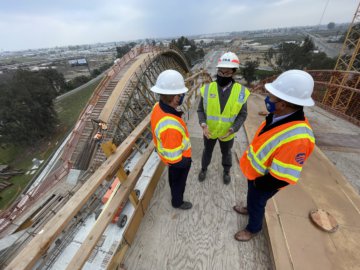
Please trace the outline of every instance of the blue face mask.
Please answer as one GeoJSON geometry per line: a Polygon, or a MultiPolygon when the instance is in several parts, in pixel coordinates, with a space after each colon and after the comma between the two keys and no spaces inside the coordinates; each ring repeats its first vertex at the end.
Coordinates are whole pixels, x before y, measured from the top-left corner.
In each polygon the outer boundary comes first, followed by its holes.
{"type": "Polygon", "coordinates": [[[178,106],[182,105],[182,104],[184,100],[185,94],[181,94],[180,97],[179,103],[178,106]]]}
{"type": "Polygon", "coordinates": [[[275,107],[276,102],[272,102],[271,103],[270,98],[268,95],[265,99],[265,104],[267,109],[269,113],[273,113],[274,112],[276,108],[275,107]]]}

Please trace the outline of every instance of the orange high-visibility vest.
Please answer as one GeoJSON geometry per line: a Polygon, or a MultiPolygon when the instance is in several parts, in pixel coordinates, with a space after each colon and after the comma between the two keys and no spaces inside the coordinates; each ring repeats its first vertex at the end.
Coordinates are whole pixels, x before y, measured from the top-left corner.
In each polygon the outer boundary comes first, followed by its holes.
{"type": "Polygon", "coordinates": [[[175,115],[169,113],[165,113],[160,107],[159,103],[156,103],[153,109],[151,116],[151,127],[153,138],[154,143],[160,158],[164,163],[169,164],[173,164],[178,162],[182,160],[182,157],[191,157],[191,148],[190,139],[187,127],[184,121],[179,117],[175,115]]]}
{"type": "Polygon", "coordinates": [[[240,160],[240,166],[243,173],[249,180],[253,180],[268,173],[277,179],[285,181],[291,184],[296,184],[300,176],[304,162],[310,155],[314,149],[315,139],[312,129],[307,119],[304,121],[293,121],[273,128],[259,135],[266,123],[265,120],[260,126],[255,135],[253,140],[245,152],[240,160]]]}
{"type": "Polygon", "coordinates": [[[99,140],[102,138],[101,132],[100,134],[99,132],[95,134],[97,135],[94,136],[94,139],[99,140]]]}

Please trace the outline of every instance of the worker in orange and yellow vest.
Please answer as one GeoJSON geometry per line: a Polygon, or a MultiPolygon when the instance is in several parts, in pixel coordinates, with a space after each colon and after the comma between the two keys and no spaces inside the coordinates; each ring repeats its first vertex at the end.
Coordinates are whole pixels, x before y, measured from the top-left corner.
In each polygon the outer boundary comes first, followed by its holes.
{"type": "Polygon", "coordinates": [[[265,88],[269,93],[265,100],[266,107],[269,113],[265,120],[258,129],[251,143],[240,160],[240,166],[243,173],[248,180],[248,189],[246,205],[237,205],[232,208],[236,211],[241,214],[250,216],[246,228],[240,231],[235,234],[235,239],[239,241],[248,241],[253,237],[261,230],[267,201],[279,191],[287,186],[296,184],[299,179],[304,164],[314,149],[315,141],[314,135],[311,127],[307,119],[304,114],[303,106],[313,106],[314,102],[311,97],[314,85],[314,81],[310,74],[304,71],[298,70],[290,70],[283,73],[279,76],[271,83],[265,84],[265,88]]]}
{"type": "Polygon", "coordinates": [[[199,172],[198,179],[201,182],[205,180],[208,167],[211,161],[213,150],[217,141],[219,142],[222,155],[223,177],[224,184],[228,185],[231,181],[230,170],[232,166],[232,156],[231,152],[234,142],[234,138],[236,133],[242,126],[247,116],[247,100],[250,94],[248,89],[234,80],[233,77],[239,67],[239,60],[235,53],[227,52],[220,57],[217,66],[217,79],[209,84],[205,84],[200,90],[201,94],[201,99],[199,103],[197,113],[198,113],[199,123],[203,130],[204,148],[201,163],[201,171],[199,172]]]}
{"type": "Polygon", "coordinates": [[[96,142],[100,142],[102,138],[102,135],[100,131],[99,131],[94,135],[94,139],[96,142]]]}
{"type": "Polygon", "coordinates": [[[171,202],[173,207],[184,210],[192,208],[192,203],[183,200],[187,177],[191,166],[191,147],[189,133],[186,125],[182,118],[183,112],[177,109],[182,104],[185,94],[188,90],[185,86],[183,76],[178,72],[174,70],[165,70],[158,77],[155,85],[150,90],[160,95],[160,101],[156,103],[151,114],[151,128],[154,142],[159,156],[164,163],[168,165],[168,175],[171,192],[171,202]]]}

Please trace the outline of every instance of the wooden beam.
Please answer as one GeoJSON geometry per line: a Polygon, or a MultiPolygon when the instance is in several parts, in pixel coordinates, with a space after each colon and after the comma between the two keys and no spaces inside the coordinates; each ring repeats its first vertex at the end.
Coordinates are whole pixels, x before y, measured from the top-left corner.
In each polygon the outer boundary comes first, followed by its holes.
{"type": "Polygon", "coordinates": [[[96,190],[101,183],[109,176],[113,173],[115,174],[120,166],[125,160],[125,158],[132,149],[133,145],[149,124],[150,120],[150,113],[123,142],[117,149],[115,153],[106,160],[98,169],[71,198],[64,206],[43,228],[11,262],[6,269],[9,270],[32,269],[37,260],[45,253],[51,244],[62,231],[70,221],[78,212],[96,190]]]}
{"type": "Polygon", "coordinates": [[[87,260],[106,228],[113,218],[119,208],[124,206],[131,192],[134,188],[138,179],[142,172],[144,165],[150,156],[154,149],[154,145],[152,143],[146,150],[134,168],[125,181],[121,184],[119,189],[116,192],[107,206],[102,212],[98,218],[95,224],[77,252],[70,262],[66,269],[70,270],[77,269],[81,269],[87,260]]]}
{"type": "Polygon", "coordinates": [[[144,54],[139,56],[137,60],[132,64],[122,77],[122,78],[118,83],[115,88],[112,92],[109,98],[100,114],[99,119],[107,123],[109,120],[113,109],[118,101],[119,96],[120,96],[128,82],[131,77],[138,68],[149,54],[150,53],[146,53],[144,54]]]}
{"type": "MultiPolygon", "coordinates": [[[[117,253],[113,256],[109,265],[108,269],[116,269],[120,266],[121,267],[121,263],[129,247],[129,245],[128,244],[124,244],[117,253]]],[[[125,268],[121,268],[118,270],[124,269],[125,268]]]]}

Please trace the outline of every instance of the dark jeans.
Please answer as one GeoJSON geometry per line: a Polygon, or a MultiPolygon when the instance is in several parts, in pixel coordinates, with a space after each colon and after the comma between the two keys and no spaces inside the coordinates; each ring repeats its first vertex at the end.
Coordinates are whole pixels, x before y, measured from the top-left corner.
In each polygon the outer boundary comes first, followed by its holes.
{"type": "MultiPolygon", "coordinates": [[[[234,139],[229,140],[224,142],[219,140],[219,142],[222,154],[222,165],[224,169],[224,173],[225,172],[229,173],[232,165],[232,159],[231,150],[234,142],[234,139]]],[[[211,161],[213,150],[218,139],[208,139],[204,136],[204,148],[202,156],[202,168],[203,170],[207,170],[207,168],[211,161]]]]}
{"type": "Polygon", "coordinates": [[[182,167],[172,166],[174,165],[169,165],[168,172],[169,183],[171,191],[172,201],[172,206],[177,208],[178,207],[182,205],[183,201],[183,196],[185,189],[187,177],[191,166],[191,160],[188,165],[182,167]]]}
{"type": "Polygon", "coordinates": [[[249,215],[248,224],[245,229],[252,233],[257,233],[262,229],[262,225],[265,211],[265,207],[268,199],[269,199],[276,194],[278,190],[272,191],[261,190],[254,187],[254,181],[248,181],[247,206],[249,215]]]}

